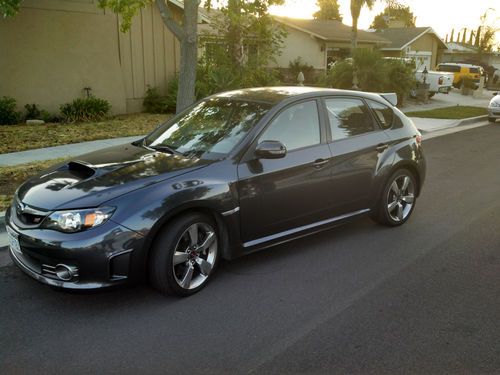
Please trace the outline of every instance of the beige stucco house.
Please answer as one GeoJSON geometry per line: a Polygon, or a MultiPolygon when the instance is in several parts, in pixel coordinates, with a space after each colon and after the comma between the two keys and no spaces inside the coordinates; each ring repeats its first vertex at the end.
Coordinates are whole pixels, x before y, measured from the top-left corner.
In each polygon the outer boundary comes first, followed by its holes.
{"type": "Polygon", "coordinates": [[[396,27],[374,32],[372,33],[378,35],[391,42],[390,44],[382,47],[381,52],[387,57],[405,57],[414,58],[417,66],[417,70],[423,70],[425,66],[429,70],[434,69],[437,64],[442,61],[443,53],[447,48],[447,46],[435,31],[430,27],[421,27],[403,28],[396,27]]]}
{"type": "MultiPolygon", "coordinates": [[[[108,100],[112,105],[112,113],[136,112],[142,109],[142,100],[148,85],[157,86],[164,92],[167,80],[179,69],[179,45],[173,35],[164,25],[156,6],[147,6],[133,20],[131,30],[125,34],[120,32],[118,16],[111,12],[98,9],[97,0],[23,0],[19,14],[12,18],[0,20],[0,96],[8,95],[15,98],[20,108],[27,103],[34,103],[51,112],[57,112],[60,104],[85,96],[84,87],[90,87],[92,94],[108,100]]],[[[170,1],[170,7],[178,17],[182,13],[182,1],[170,1]]]]}
{"type": "MultiPolygon", "coordinates": [[[[338,21],[327,20],[327,21],[308,19],[297,19],[282,17],[274,17],[278,22],[282,24],[287,32],[287,35],[284,41],[284,47],[281,54],[277,59],[276,66],[284,68],[288,67],[290,62],[300,57],[306,63],[313,66],[317,70],[325,70],[329,64],[341,58],[344,58],[350,55],[351,41],[351,27],[338,21]]],[[[377,34],[358,30],[358,47],[363,48],[381,48],[390,44],[385,38],[377,34]]]]}

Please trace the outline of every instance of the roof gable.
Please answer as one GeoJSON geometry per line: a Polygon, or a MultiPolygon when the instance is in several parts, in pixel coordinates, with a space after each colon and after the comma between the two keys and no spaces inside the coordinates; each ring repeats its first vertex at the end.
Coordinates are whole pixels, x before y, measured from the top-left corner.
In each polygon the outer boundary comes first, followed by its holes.
{"type": "Polygon", "coordinates": [[[427,34],[434,35],[435,39],[436,38],[443,49],[447,49],[446,44],[441,40],[436,32],[430,27],[412,27],[408,28],[392,28],[380,30],[374,33],[383,37],[392,43],[388,46],[381,48],[383,50],[402,50],[423,36],[427,34]]]}
{"type": "MultiPolygon", "coordinates": [[[[275,20],[287,26],[311,35],[325,41],[334,41],[351,42],[351,27],[339,21],[327,20],[299,19],[274,16],[275,20]]],[[[378,33],[372,33],[358,30],[358,42],[377,44],[382,44],[386,45],[391,43],[378,33]]]]}

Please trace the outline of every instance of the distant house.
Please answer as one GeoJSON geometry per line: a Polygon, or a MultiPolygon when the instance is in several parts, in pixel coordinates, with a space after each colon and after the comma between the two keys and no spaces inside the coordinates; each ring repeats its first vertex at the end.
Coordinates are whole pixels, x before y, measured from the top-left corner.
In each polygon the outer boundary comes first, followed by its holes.
{"type": "Polygon", "coordinates": [[[480,52],[478,48],[469,44],[456,42],[448,42],[447,45],[448,49],[444,51],[443,58],[443,62],[465,62],[484,66],[482,67],[490,66],[494,69],[500,69],[500,52],[489,52],[491,53],[480,52]]]}
{"type": "MultiPolygon", "coordinates": [[[[339,59],[344,58],[350,55],[351,41],[351,27],[344,24],[338,21],[327,21],[308,19],[296,19],[284,17],[275,17],[276,20],[283,25],[288,34],[284,42],[284,48],[281,54],[277,59],[276,67],[288,67],[289,63],[299,57],[306,63],[313,66],[317,70],[325,70],[329,64],[339,59]]],[[[392,43],[377,33],[372,33],[358,30],[358,47],[363,48],[381,48],[392,43]]]]}
{"type": "Polygon", "coordinates": [[[428,70],[433,69],[438,63],[442,61],[443,54],[447,47],[436,32],[430,27],[414,27],[408,28],[399,27],[381,30],[373,33],[382,37],[391,43],[380,48],[385,57],[406,57],[415,59],[417,70],[423,70],[426,66],[428,70]]]}
{"type": "MultiPolygon", "coordinates": [[[[84,96],[84,87],[91,87],[91,93],[111,102],[113,113],[136,112],[142,110],[142,102],[148,85],[157,86],[164,92],[167,80],[179,70],[179,44],[173,35],[164,25],[156,6],[146,6],[133,20],[131,29],[127,34],[120,33],[118,16],[109,11],[98,8],[96,0],[23,0],[19,14],[9,19],[0,19],[0,97],[5,95],[14,97],[20,106],[34,102],[50,112],[57,112],[60,104],[84,96]]],[[[183,1],[170,0],[169,5],[176,17],[182,16],[183,1]]]]}

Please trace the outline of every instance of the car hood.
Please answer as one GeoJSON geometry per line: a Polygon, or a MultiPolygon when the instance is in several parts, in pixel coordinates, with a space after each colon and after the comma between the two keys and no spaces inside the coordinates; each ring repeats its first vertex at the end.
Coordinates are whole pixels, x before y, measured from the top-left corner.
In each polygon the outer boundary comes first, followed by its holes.
{"type": "Polygon", "coordinates": [[[143,147],[131,145],[122,145],[108,148],[79,156],[72,160],[55,166],[30,179],[21,186],[17,193],[17,198],[25,204],[36,208],[48,210],[95,207],[121,195],[180,175],[208,165],[211,161],[194,158],[189,158],[150,150],[143,147]]]}

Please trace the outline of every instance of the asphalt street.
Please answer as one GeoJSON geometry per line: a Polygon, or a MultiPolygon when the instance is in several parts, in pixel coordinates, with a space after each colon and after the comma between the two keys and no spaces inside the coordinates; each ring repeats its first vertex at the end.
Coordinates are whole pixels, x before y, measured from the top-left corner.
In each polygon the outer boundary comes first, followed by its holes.
{"type": "Polygon", "coordinates": [[[222,263],[211,284],[197,295],[184,299],[164,297],[145,285],[91,294],[73,294],[54,290],[32,280],[7,261],[0,270],[0,373],[128,373],[197,374],[246,373],[375,374],[440,373],[465,374],[500,373],[500,123],[429,139],[424,143],[428,164],[427,181],[412,218],[401,228],[388,228],[375,224],[368,218],[229,262],[222,263]]]}

